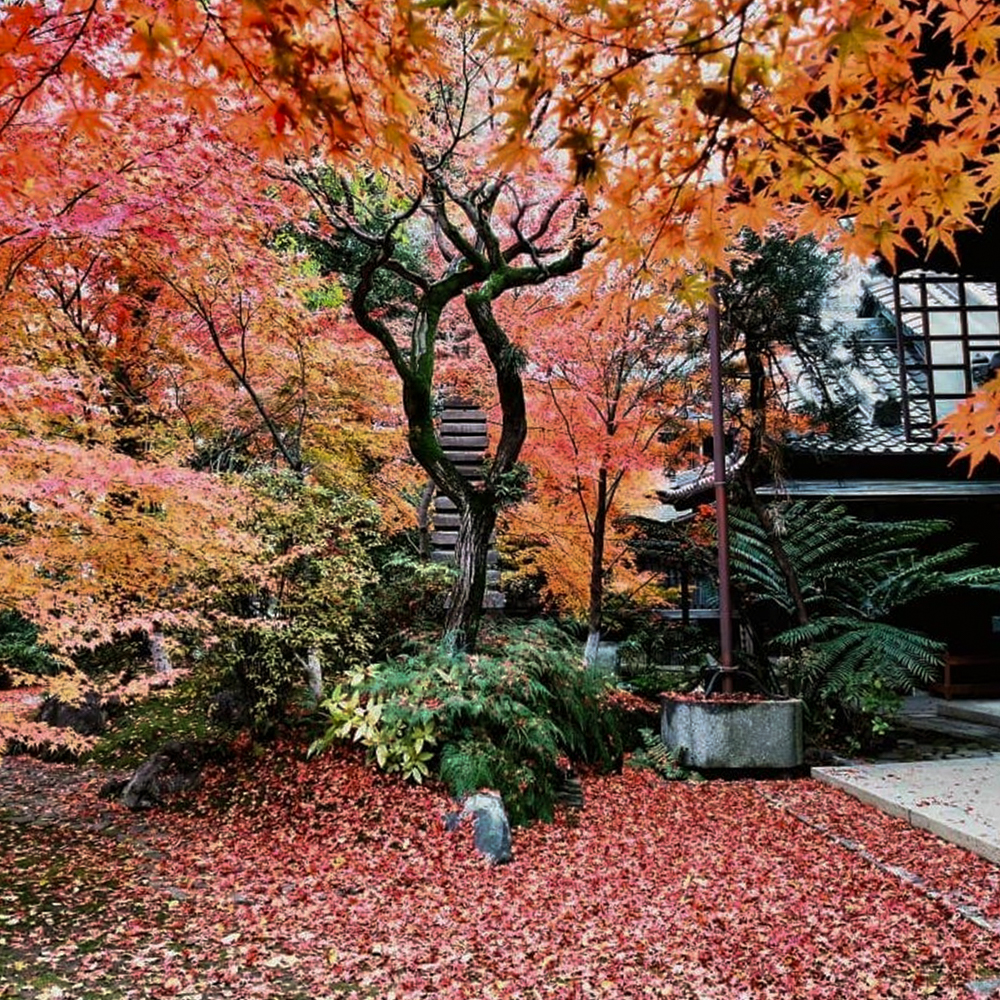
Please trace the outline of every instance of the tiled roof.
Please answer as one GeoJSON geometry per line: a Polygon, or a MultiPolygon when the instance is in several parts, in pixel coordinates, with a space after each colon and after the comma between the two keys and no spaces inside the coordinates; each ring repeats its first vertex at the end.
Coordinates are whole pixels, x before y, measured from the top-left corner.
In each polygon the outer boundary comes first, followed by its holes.
{"type": "MultiPolygon", "coordinates": [[[[656,490],[656,496],[662,503],[670,505],[683,505],[691,502],[697,496],[710,493],[714,487],[714,462],[708,462],[693,469],[685,470],[674,475],[661,487],[656,490]]],[[[728,481],[742,465],[745,456],[729,455],[726,459],[726,477],[728,481]]]]}
{"type": "MultiPolygon", "coordinates": [[[[896,344],[880,337],[874,323],[869,323],[869,331],[855,326],[846,330],[846,340],[829,365],[821,363],[816,367],[833,399],[856,400],[857,431],[850,436],[833,438],[827,433],[815,432],[789,438],[787,442],[791,450],[846,454],[924,454],[930,452],[947,453],[954,449],[946,443],[907,440],[901,417],[893,418],[893,403],[899,401],[902,395],[896,344]]],[[[799,403],[818,402],[820,394],[811,372],[800,372],[794,387],[799,403]]],[[[929,408],[924,400],[910,398],[911,416],[925,422],[929,421],[929,408]]],[[[927,390],[918,372],[911,375],[911,385],[927,390]]]]}
{"type": "MultiPolygon", "coordinates": [[[[900,283],[901,304],[904,310],[917,310],[922,306],[918,288],[926,288],[927,304],[932,308],[945,310],[957,308],[959,301],[958,279],[954,276],[929,272],[915,272],[911,275],[926,277],[926,282],[920,284],[905,280],[900,283]]],[[[887,315],[895,315],[894,287],[892,278],[881,275],[867,277],[862,284],[863,294],[878,303],[887,315]]],[[[966,280],[962,282],[962,291],[968,304],[974,307],[984,307],[991,310],[996,304],[996,286],[987,282],[966,280]]],[[[984,327],[984,331],[995,332],[995,328],[984,327]]]]}
{"type": "MultiPolygon", "coordinates": [[[[833,356],[834,364],[817,366],[832,398],[857,401],[857,432],[837,439],[822,433],[807,434],[788,442],[792,450],[844,454],[947,454],[955,449],[948,443],[931,440],[931,430],[907,438],[901,411],[899,421],[893,419],[894,404],[905,398],[899,363],[905,364],[909,376],[905,392],[911,426],[931,428],[932,418],[927,398],[928,382],[920,367],[925,363],[921,331],[912,329],[922,292],[931,311],[929,323],[947,323],[946,311],[956,309],[959,302],[956,279],[946,275],[928,275],[921,285],[903,282],[899,289],[908,336],[904,339],[902,359],[896,342],[894,285],[891,278],[857,269],[831,302],[824,321],[833,334],[841,333],[841,341],[833,356]],[[866,317],[859,318],[861,308],[866,317]]],[[[968,304],[975,309],[996,307],[996,288],[986,283],[964,281],[962,290],[968,304]]],[[[803,402],[819,402],[819,389],[808,373],[795,382],[795,390],[803,402]]],[[[991,337],[989,325],[996,313],[969,313],[970,328],[980,336],[991,337]]]]}
{"type": "MultiPolygon", "coordinates": [[[[812,357],[807,365],[791,354],[782,361],[787,404],[791,410],[820,406],[824,399],[823,387],[831,399],[854,407],[854,432],[835,436],[819,431],[786,438],[788,447],[796,452],[840,456],[874,456],[948,454],[954,450],[950,444],[930,439],[933,433],[922,332],[923,318],[915,311],[923,294],[929,307],[928,329],[933,338],[956,322],[954,311],[962,295],[971,308],[965,320],[976,350],[995,343],[1000,348],[996,285],[969,281],[960,284],[953,276],[927,275],[920,285],[901,283],[900,292],[906,333],[901,359],[896,339],[894,281],[859,265],[852,268],[829,300],[823,323],[835,341],[828,360],[812,357]],[[905,414],[901,362],[907,373],[905,414]],[[907,439],[906,419],[915,432],[907,439]]],[[[686,505],[697,495],[710,493],[713,483],[712,463],[676,474],[656,494],[664,503],[686,505]]]]}

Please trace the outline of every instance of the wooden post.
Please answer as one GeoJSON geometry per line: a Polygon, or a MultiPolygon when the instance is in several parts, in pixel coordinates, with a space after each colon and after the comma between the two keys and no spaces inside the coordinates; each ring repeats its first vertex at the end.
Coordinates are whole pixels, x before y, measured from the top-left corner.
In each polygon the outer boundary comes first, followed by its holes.
{"type": "Polygon", "coordinates": [[[726,447],[723,400],[720,322],[717,294],[717,288],[713,283],[708,306],[708,324],[712,412],[713,470],[717,533],[720,647],[720,664],[722,672],[722,693],[731,694],[733,690],[733,651],[727,504],[726,487],[726,447]]]}

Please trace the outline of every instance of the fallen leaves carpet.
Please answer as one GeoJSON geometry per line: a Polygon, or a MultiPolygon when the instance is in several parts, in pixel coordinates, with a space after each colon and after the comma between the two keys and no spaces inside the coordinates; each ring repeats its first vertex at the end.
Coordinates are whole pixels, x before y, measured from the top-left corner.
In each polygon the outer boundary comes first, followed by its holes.
{"type": "Polygon", "coordinates": [[[171,809],[138,818],[99,799],[101,772],[11,757],[0,764],[0,997],[159,998],[502,998],[652,997],[718,1000],[769,998],[973,998],[968,984],[1000,976],[1000,868],[810,780],[665,783],[648,771],[585,777],[586,810],[515,832],[513,864],[491,869],[472,850],[468,831],[444,832],[442,818],[451,805],[440,787],[411,788],[369,770],[348,750],[306,762],[299,747],[279,745],[211,771],[197,793],[171,809]]]}

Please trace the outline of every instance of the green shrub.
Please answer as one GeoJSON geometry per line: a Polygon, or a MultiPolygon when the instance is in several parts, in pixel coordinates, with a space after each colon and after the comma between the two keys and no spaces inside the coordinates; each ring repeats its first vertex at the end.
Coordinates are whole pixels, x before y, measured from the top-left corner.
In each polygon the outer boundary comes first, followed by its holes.
{"type": "Polygon", "coordinates": [[[74,665],[91,679],[98,680],[115,676],[141,674],[147,670],[150,657],[150,649],[149,638],[146,632],[141,630],[130,633],[118,635],[112,639],[92,647],[82,647],[73,651],[70,657],[74,665]]]}
{"type": "Polygon", "coordinates": [[[610,689],[606,677],[583,667],[580,647],[555,627],[539,621],[525,627],[504,629],[482,635],[479,654],[449,654],[438,646],[382,664],[347,679],[321,706],[330,718],[325,735],[313,744],[312,752],[319,752],[335,740],[351,738],[367,746],[374,762],[419,781],[433,766],[456,798],[487,787],[501,793],[513,824],[552,818],[560,779],[559,758],[609,767],[621,757],[621,744],[613,713],[605,708],[610,689]]]}
{"type": "Polygon", "coordinates": [[[370,592],[379,580],[369,553],[378,540],[379,512],[372,502],[340,490],[303,482],[290,474],[268,473],[257,477],[255,501],[243,525],[255,531],[264,543],[261,564],[257,576],[227,580],[219,590],[226,596],[213,611],[218,622],[214,636],[194,655],[200,672],[214,674],[219,688],[236,687],[247,708],[251,728],[256,735],[266,736],[281,722],[292,693],[304,687],[306,666],[311,652],[318,656],[324,672],[335,675],[369,662],[374,638],[370,592]]]}
{"type": "Polygon", "coordinates": [[[378,634],[376,638],[377,656],[386,658],[397,655],[422,635],[429,635],[439,630],[445,609],[445,599],[454,581],[456,571],[453,566],[420,558],[401,544],[407,539],[404,533],[395,544],[390,544],[373,553],[378,574],[377,592],[378,634]]]}
{"type": "Polygon", "coordinates": [[[60,666],[51,649],[38,641],[39,633],[38,628],[30,621],[16,611],[6,610],[0,612],[0,677],[6,674],[7,670],[38,675],[51,675],[59,672],[60,666]]]}
{"type": "Polygon", "coordinates": [[[437,741],[436,722],[431,716],[417,722],[412,719],[391,721],[385,714],[386,701],[384,695],[370,693],[374,669],[352,673],[343,684],[338,684],[320,706],[329,718],[326,734],[311,746],[312,754],[323,749],[336,739],[358,741],[367,747],[378,766],[389,773],[400,773],[407,779],[420,783],[429,773],[429,763],[433,755],[430,749],[437,741]]]}

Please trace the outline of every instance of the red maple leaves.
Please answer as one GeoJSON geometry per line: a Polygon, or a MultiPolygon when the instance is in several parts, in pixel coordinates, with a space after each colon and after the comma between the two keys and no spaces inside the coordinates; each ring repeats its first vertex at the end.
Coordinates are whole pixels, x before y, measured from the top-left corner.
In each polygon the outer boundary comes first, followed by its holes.
{"type": "MultiPolygon", "coordinates": [[[[449,803],[439,790],[410,788],[367,770],[350,751],[305,762],[293,747],[281,747],[211,774],[192,809],[155,816],[141,837],[110,851],[110,840],[94,835],[59,843],[67,863],[53,891],[72,901],[72,887],[117,880],[120,888],[80,925],[101,950],[88,952],[82,940],[10,923],[0,934],[21,956],[61,955],[62,968],[134,986],[128,995],[250,997],[294,994],[417,997],[602,997],[755,998],[966,997],[966,984],[996,967],[996,934],[963,919],[949,903],[963,893],[996,928],[1000,919],[1000,876],[996,867],[811,781],[663,783],[646,771],[584,780],[588,804],[577,825],[562,821],[517,832],[514,864],[494,870],[475,856],[466,833],[445,834],[441,818],[449,803]],[[922,877],[938,898],[892,872],[892,864],[922,877]],[[834,838],[847,835],[865,850],[848,850],[834,838]]],[[[24,764],[15,758],[0,773],[0,797],[9,798],[24,764]]],[[[98,808],[91,791],[78,812],[98,808]]],[[[119,811],[111,817],[124,829],[130,819],[119,811]]]]}

